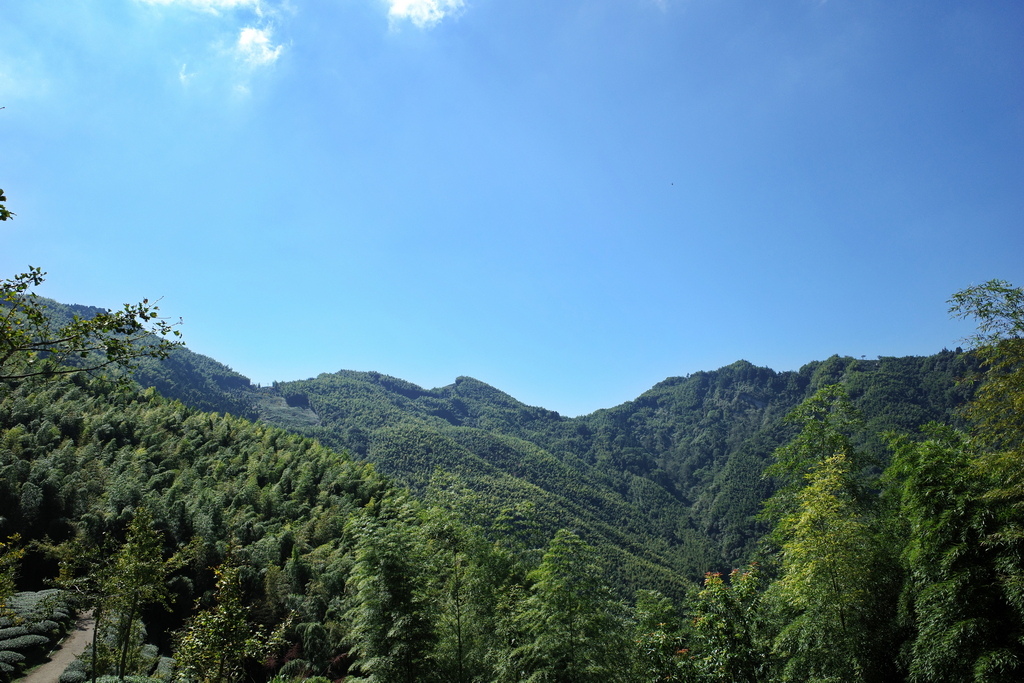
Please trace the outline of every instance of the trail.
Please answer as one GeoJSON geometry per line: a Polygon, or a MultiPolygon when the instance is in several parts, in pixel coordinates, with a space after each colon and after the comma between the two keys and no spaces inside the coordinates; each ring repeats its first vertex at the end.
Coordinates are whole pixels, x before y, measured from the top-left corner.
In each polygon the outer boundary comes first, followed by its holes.
{"type": "Polygon", "coordinates": [[[91,641],[95,623],[91,611],[80,616],[74,628],[69,634],[51,654],[49,661],[30,670],[24,677],[16,679],[16,683],[56,683],[66,667],[80,654],[84,651],[91,641]]]}

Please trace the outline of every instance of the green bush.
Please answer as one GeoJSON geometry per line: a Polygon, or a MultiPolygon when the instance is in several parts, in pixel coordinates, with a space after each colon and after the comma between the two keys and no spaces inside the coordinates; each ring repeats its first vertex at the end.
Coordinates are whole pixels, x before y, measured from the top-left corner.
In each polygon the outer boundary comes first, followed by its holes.
{"type": "Polygon", "coordinates": [[[90,678],[86,662],[82,659],[76,659],[68,665],[68,666],[58,679],[58,683],[83,683],[90,678]]]}
{"type": "Polygon", "coordinates": [[[45,636],[37,635],[25,635],[1,641],[0,642],[0,650],[9,650],[19,652],[36,649],[50,644],[50,639],[45,636]]]}
{"type": "Polygon", "coordinates": [[[27,626],[23,625],[13,626],[4,628],[0,628],[0,641],[11,639],[26,635],[30,635],[31,632],[27,626]]]}
{"type": "Polygon", "coordinates": [[[28,624],[28,628],[32,633],[40,635],[49,635],[52,637],[56,637],[60,635],[62,631],[62,627],[60,623],[51,619],[44,619],[39,621],[28,624]]]}
{"type": "Polygon", "coordinates": [[[170,681],[173,676],[176,664],[176,662],[173,658],[167,657],[160,657],[153,673],[153,677],[163,681],[170,681]]]}

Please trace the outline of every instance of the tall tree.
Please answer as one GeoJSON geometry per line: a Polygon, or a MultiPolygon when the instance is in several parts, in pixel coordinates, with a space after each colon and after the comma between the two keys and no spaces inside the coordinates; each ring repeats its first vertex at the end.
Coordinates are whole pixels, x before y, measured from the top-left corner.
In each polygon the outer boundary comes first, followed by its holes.
{"type": "Polygon", "coordinates": [[[727,583],[719,573],[707,573],[703,586],[691,605],[692,621],[688,640],[687,667],[698,680],[717,683],[753,683],[772,679],[772,661],[768,631],[761,604],[764,588],[761,568],[755,563],[744,570],[732,570],[727,583]]]}
{"type": "Polygon", "coordinates": [[[188,680],[209,683],[238,680],[245,660],[254,660],[266,654],[279,637],[249,623],[248,610],[243,601],[240,567],[230,561],[215,570],[217,581],[213,605],[197,613],[181,635],[175,654],[179,670],[188,680]]]}
{"type": "Polygon", "coordinates": [[[1019,680],[1024,671],[1021,616],[1006,591],[999,565],[1000,548],[988,542],[998,521],[991,499],[985,496],[990,487],[987,477],[975,465],[968,436],[949,427],[931,424],[920,442],[905,437],[892,439],[895,455],[885,477],[889,488],[897,493],[897,513],[907,540],[902,556],[907,575],[901,603],[912,633],[904,650],[911,682],[998,681],[1019,680]]]}
{"type": "Polygon", "coordinates": [[[672,600],[657,591],[643,589],[637,592],[632,618],[633,632],[633,643],[632,680],[644,683],[682,683],[693,678],[688,659],[689,651],[684,645],[682,619],[672,600]]]}
{"type": "Polygon", "coordinates": [[[357,667],[365,676],[362,680],[372,683],[413,683],[432,680],[433,668],[430,656],[435,637],[430,621],[424,578],[421,573],[424,564],[420,555],[422,547],[417,536],[419,521],[413,504],[403,496],[389,496],[371,506],[351,521],[348,531],[356,537],[355,557],[349,584],[352,592],[349,616],[352,625],[350,639],[358,658],[357,667]]]}
{"type": "MultiPolygon", "coordinates": [[[[1016,453],[1018,459],[1024,452],[1024,290],[1002,280],[991,280],[981,285],[973,286],[955,293],[949,301],[951,314],[956,317],[975,320],[979,329],[970,339],[976,353],[981,356],[985,369],[982,381],[968,409],[975,437],[991,452],[1016,453]]],[[[1019,485],[1022,481],[1021,469],[1005,463],[1008,474],[1015,474],[1012,483],[1019,485]]]]}
{"type": "Polygon", "coordinates": [[[429,582],[438,640],[434,654],[441,680],[457,683],[492,679],[487,660],[488,650],[494,646],[493,640],[497,595],[504,587],[501,557],[505,553],[485,542],[479,528],[462,525],[449,510],[431,506],[426,512],[425,534],[429,582]]]}
{"type": "Polygon", "coordinates": [[[793,418],[801,423],[801,431],[794,440],[776,452],[777,462],[768,471],[784,477],[784,484],[765,507],[775,524],[770,538],[777,545],[780,576],[769,588],[769,599],[782,625],[775,642],[775,652],[783,661],[782,680],[833,680],[888,681],[892,675],[886,610],[893,601],[895,584],[887,574],[884,558],[887,545],[880,533],[870,483],[865,471],[867,460],[852,444],[851,431],[858,421],[841,386],[833,385],[821,389],[794,411],[793,418]]]}
{"type": "MultiPolygon", "coordinates": [[[[799,508],[798,494],[807,485],[807,478],[829,455],[843,452],[852,471],[859,475],[870,463],[862,452],[855,448],[852,439],[853,434],[863,426],[863,420],[852,404],[844,387],[838,383],[823,387],[806,399],[786,416],[784,422],[799,425],[798,435],[773,453],[774,462],[766,469],[765,476],[777,481],[777,490],[765,503],[762,517],[774,522],[799,508]]],[[[851,479],[851,492],[860,500],[866,495],[867,487],[859,476],[851,479]]]]}
{"type": "Polygon", "coordinates": [[[977,443],[977,465],[993,485],[985,497],[992,503],[991,512],[996,520],[996,528],[984,541],[1000,550],[997,557],[998,571],[1009,598],[1018,612],[1024,615],[1024,478],[1024,290],[999,279],[960,291],[950,299],[951,313],[959,317],[975,318],[979,331],[972,340],[986,367],[982,382],[966,412],[971,422],[971,433],[977,443]]]}
{"type": "Polygon", "coordinates": [[[115,635],[118,652],[116,672],[122,681],[128,673],[132,646],[137,640],[137,634],[141,626],[139,618],[144,607],[154,604],[168,606],[170,597],[166,580],[172,565],[163,558],[163,537],[154,527],[152,515],[146,508],[138,508],[130,524],[125,542],[114,556],[103,579],[101,588],[109,611],[115,618],[115,635]]]}
{"type": "Polygon", "coordinates": [[[613,680],[624,675],[626,661],[622,654],[626,651],[624,621],[618,604],[602,582],[593,549],[574,533],[567,530],[559,530],[551,541],[539,567],[530,575],[533,585],[519,617],[522,632],[527,636],[527,641],[512,653],[514,664],[523,672],[528,683],[580,683],[613,680]]]}
{"type": "Polygon", "coordinates": [[[1024,617],[1024,469],[1024,290],[1002,280],[991,281],[959,291],[950,300],[950,312],[957,317],[975,319],[979,329],[971,340],[984,365],[981,382],[967,410],[974,468],[986,479],[986,490],[983,495],[985,513],[988,519],[988,531],[980,543],[993,553],[993,571],[1012,610],[1002,630],[1013,634],[999,656],[988,657],[979,662],[980,670],[993,680],[999,677],[1014,678],[1024,669],[1024,632],[1020,625],[1024,617]]]}

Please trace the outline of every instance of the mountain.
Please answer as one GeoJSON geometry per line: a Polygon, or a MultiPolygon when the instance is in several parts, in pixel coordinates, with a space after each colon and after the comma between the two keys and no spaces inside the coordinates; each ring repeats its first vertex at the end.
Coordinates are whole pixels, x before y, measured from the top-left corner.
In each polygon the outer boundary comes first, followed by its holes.
{"type": "MultiPolygon", "coordinates": [[[[383,656],[409,669],[408,679],[469,667],[478,681],[518,675],[550,641],[552,619],[594,617],[572,652],[588,649],[614,680],[651,680],[650,653],[665,655],[665,672],[698,664],[721,649],[718,635],[756,623],[770,629],[738,649],[753,656],[797,627],[830,634],[824,649],[842,637],[877,660],[880,681],[896,679],[901,642],[934,641],[927,627],[903,636],[894,606],[909,589],[920,599],[966,561],[990,582],[957,591],[954,618],[966,607],[988,616],[1012,599],[1008,568],[1020,550],[1007,543],[993,561],[989,523],[1016,524],[1012,460],[972,457],[966,433],[953,430],[982,370],[975,354],[946,350],[932,356],[869,360],[835,356],[786,373],[739,361],[717,370],[666,379],[630,402],[573,419],[528,404],[471,377],[431,390],[380,373],[344,371],[263,388],[212,359],[178,348],[164,362],[142,361],[133,375],[148,388],[93,376],[93,371],[6,376],[0,386],[0,531],[0,577],[7,593],[67,581],[87,607],[119,603],[120,617],[141,616],[151,642],[138,649],[137,671],[150,670],[162,649],[199,671],[213,616],[230,604],[236,626],[283,634],[282,646],[270,659],[253,654],[247,665],[253,675],[330,673],[332,678],[370,673],[383,656]],[[768,558],[765,574],[753,564],[724,580],[720,572],[757,558],[767,529],[757,513],[767,498],[792,510],[777,517],[771,533],[783,552],[768,558]],[[775,492],[764,472],[778,446],[788,443],[790,487],[775,492]],[[117,601],[140,593],[129,586],[141,566],[153,568],[147,605],[117,601]],[[836,610],[854,592],[866,605],[852,635],[836,610]],[[826,606],[809,626],[791,606],[806,597],[826,606]],[[724,628],[719,616],[744,601],[742,622],[724,628]],[[787,580],[806,570],[821,576],[811,585],[787,580]],[[598,653],[627,652],[629,663],[605,662],[598,653]],[[949,536],[935,535],[936,499],[949,536]],[[926,441],[905,435],[932,421],[926,441]]],[[[994,624],[978,641],[995,653],[1020,646],[1013,615],[994,624]]],[[[4,640],[5,673],[15,672],[25,641],[4,640]]],[[[121,633],[122,659],[138,643],[121,633]]],[[[991,395],[993,371],[987,368],[982,400],[991,395]]],[[[232,653],[238,667],[244,658],[233,645],[215,654],[232,653]]],[[[61,314],[90,315],[85,307],[65,307],[61,314]]],[[[917,622],[930,625],[931,613],[918,607],[917,622]]]]}
{"type": "Polygon", "coordinates": [[[881,465],[888,456],[877,434],[888,430],[913,431],[928,421],[956,422],[956,410],[969,398],[970,386],[958,381],[978,368],[974,356],[956,350],[928,356],[866,360],[839,356],[808,364],[794,372],[778,372],[743,361],[712,371],[667,379],[632,401],[576,419],[526,404],[476,379],[461,376],[451,385],[430,390],[377,372],[343,371],[248,391],[263,421],[315,438],[330,447],[351,452],[423,496],[436,469],[458,475],[474,493],[482,519],[496,519],[504,509],[529,502],[539,530],[548,538],[559,528],[572,528],[600,549],[608,572],[621,587],[654,586],[673,593],[710,570],[726,570],[755,557],[764,528],[756,519],[762,501],[773,491],[762,473],[774,450],[794,435],[784,418],[799,403],[825,384],[842,382],[866,420],[861,441],[881,465]]]}
{"type": "MultiPolygon", "coordinates": [[[[677,594],[707,571],[725,571],[755,558],[765,527],[756,519],[762,502],[772,493],[771,483],[761,475],[774,450],[795,433],[783,418],[799,403],[826,384],[843,383],[866,420],[861,441],[882,466],[888,455],[878,435],[888,430],[910,432],[929,421],[956,422],[956,410],[969,398],[970,385],[958,381],[978,369],[975,357],[958,349],[924,357],[861,359],[839,356],[809,363],[797,371],[777,372],[742,360],[716,370],[663,380],[633,401],[571,419],[541,407],[528,406],[496,388],[469,377],[459,377],[450,385],[430,390],[378,372],[343,371],[261,387],[215,360],[179,347],[165,361],[144,360],[134,374],[139,383],[198,410],[228,413],[286,429],[373,463],[377,469],[423,497],[439,471],[457,476],[474,495],[466,504],[486,525],[514,510],[538,533],[538,548],[560,528],[573,529],[598,549],[608,575],[626,594],[642,585],[677,594]]],[[[83,307],[67,307],[85,315],[83,307]]]]}
{"type": "MultiPolygon", "coordinates": [[[[755,517],[772,488],[761,475],[774,450],[794,435],[784,418],[799,403],[825,384],[843,383],[866,419],[861,442],[882,466],[888,455],[878,435],[887,431],[910,432],[929,421],[956,422],[956,410],[969,398],[970,385],[958,382],[978,369],[973,354],[946,350],[932,356],[868,360],[837,356],[808,364],[794,372],[778,372],[741,361],[719,369],[664,380],[634,400],[581,417],[568,418],[541,407],[528,406],[496,388],[466,376],[445,387],[429,389],[381,373],[345,371],[262,387],[215,360],[178,347],[163,362],[145,358],[134,372],[139,383],[197,410],[228,413],[290,430],[375,464],[377,469],[424,497],[441,471],[457,476],[473,495],[461,504],[487,525],[506,519],[511,509],[536,533],[539,548],[561,528],[573,529],[598,549],[608,575],[626,594],[643,585],[678,594],[707,571],[736,567],[756,556],[764,528],[755,517]]],[[[95,308],[49,303],[54,316],[89,315],[95,308]]]]}

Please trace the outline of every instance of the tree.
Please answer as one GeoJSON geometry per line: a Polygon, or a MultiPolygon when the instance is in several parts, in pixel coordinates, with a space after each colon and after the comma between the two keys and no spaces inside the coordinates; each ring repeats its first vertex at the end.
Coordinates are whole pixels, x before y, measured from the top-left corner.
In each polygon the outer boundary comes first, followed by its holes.
{"type": "Polygon", "coordinates": [[[177,560],[167,561],[163,559],[163,537],[153,526],[153,518],[147,508],[138,508],[129,526],[126,541],[112,559],[101,581],[101,589],[105,597],[106,610],[112,613],[115,619],[115,639],[118,651],[116,673],[122,681],[127,674],[129,666],[129,655],[140,628],[138,620],[144,607],[154,604],[168,606],[170,597],[166,579],[177,560]]]}
{"type": "Polygon", "coordinates": [[[433,669],[430,655],[435,639],[431,623],[421,570],[423,563],[418,555],[417,521],[414,506],[402,496],[390,496],[377,503],[372,503],[350,522],[348,531],[356,537],[355,557],[349,583],[352,603],[349,613],[351,642],[359,658],[357,666],[370,683],[413,683],[430,680],[433,669]]]}
{"type": "Polygon", "coordinates": [[[902,522],[907,540],[902,556],[907,576],[902,595],[903,612],[912,632],[905,649],[910,682],[933,682],[1019,680],[1024,666],[1023,629],[1020,611],[1014,609],[999,562],[1002,548],[988,541],[999,521],[998,502],[986,496],[991,485],[984,473],[975,466],[968,435],[948,427],[934,424],[925,428],[923,441],[902,437],[890,440],[896,454],[885,476],[889,489],[896,491],[898,517],[902,522]]]}
{"type": "Polygon", "coordinates": [[[1003,280],[991,280],[983,284],[970,287],[955,293],[949,301],[951,315],[960,318],[972,318],[977,322],[978,332],[970,338],[974,350],[982,359],[985,369],[982,381],[968,409],[968,417],[972,420],[975,435],[989,451],[1015,452],[1019,458],[1024,452],[1024,289],[1015,287],[1003,280]]]}
{"type": "Polygon", "coordinates": [[[273,636],[261,629],[251,627],[248,621],[248,610],[242,600],[240,567],[230,562],[214,570],[217,578],[214,606],[197,613],[180,637],[175,655],[180,673],[189,680],[210,683],[237,680],[244,662],[264,655],[280,637],[283,627],[273,636]]]}
{"type": "Polygon", "coordinates": [[[684,646],[684,641],[681,635],[681,621],[671,600],[657,591],[641,590],[637,593],[633,616],[633,640],[634,644],[633,675],[635,680],[645,683],[680,683],[690,679],[686,677],[689,651],[684,646]]]}
{"type": "Polygon", "coordinates": [[[540,565],[530,576],[533,586],[518,620],[527,640],[512,653],[514,663],[526,676],[527,683],[581,683],[613,680],[621,675],[627,664],[622,654],[626,651],[624,625],[619,606],[602,583],[593,548],[572,532],[564,529],[557,532],[549,545],[540,565]]]}
{"type": "Polygon", "coordinates": [[[745,681],[751,683],[771,679],[771,661],[761,604],[763,584],[761,568],[755,562],[744,571],[732,570],[727,583],[718,572],[706,574],[703,588],[694,599],[691,609],[693,620],[688,641],[688,662],[700,681],[728,683],[745,681]]]}
{"type": "Polygon", "coordinates": [[[970,432],[976,444],[975,464],[988,479],[991,486],[986,495],[996,522],[984,542],[999,548],[998,567],[1001,580],[1019,614],[1024,614],[1024,479],[1024,290],[1001,280],[992,281],[957,292],[950,300],[952,314],[958,317],[972,317],[978,322],[978,333],[971,339],[986,368],[981,384],[967,410],[971,426],[970,432]]]}
{"type": "MultiPolygon", "coordinates": [[[[863,454],[853,446],[852,434],[864,425],[861,417],[853,406],[845,389],[839,383],[823,387],[787,415],[784,422],[797,424],[801,427],[798,435],[773,453],[775,462],[766,469],[765,476],[776,479],[779,484],[778,489],[765,503],[762,517],[770,521],[776,521],[786,515],[795,512],[798,506],[797,495],[806,485],[807,476],[829,455],[842,452],[850,459],[849,466],[858,473],[869,464],[863,454]]],[[[862,498],[866,489],[861,485],[856,493],[858,498],[862,498]]],[[[863,483],[853,478],[851,484],[863,483]]]]}
{"type": "MultiPolygon", "coordinates": [[[[179,346],[177,324],[159,316],[159,307],[147,299],[135,304],[126,304],[119,310],[105,310],[87,319],[73,314],[68,322],[57,322],[58,315],[31,290],[43,283],[46,274],[39,268],[30,266],[28,271],[0,281],[0,380],[22,380],[26,378],[95,371],[112,365],[131,367],[134,361],[143,357],[165,358],[174,347],[179,346]]],[[[0,202],[0,221],[10,220],[15,215],[0,202]]],[[[0,201],[7,199],[0,189],[0,201]]]]}
{"type": "MultiPolygon", "coordinates": [[[[512,585],[525,577],[514,554],[505,544],[489,542],[484,534],[484,509],[478,493],[472,492],[458,476],[438,469],[433,473],[424,511],[423,537],[425,541],[431,604],[434,611],[432,618],[438,638],[433,655],[441,681],[455,683],[495,680],[495,662],[508,652],[501,639],[501,601],[515,594],[512,585]]],[[[502,541],[508,542],[512,537],[501,534],[502,541]]]]}
{"type": "Polygon", "coordinates": [[[106,535],[101,543],[89,538],[80,527],[76,536],[58,545],[54,545],[43,542],[38,544],[48,555],[58,560],[59,572],[54,584],[69,593],[76,608],[93,610],[94,624],[89,658],[90,664],[91,680],[95,682],[101,670],[106,671],[111,658],[109,647],[99,637],[100,628],[104,625],[104,608],[107,602],[103,584],[109,579],[111,548],[106,535]]]}
{"type": "Polygon", "coordinates": [[[972,467],[984,478],[981,509],[987,517],[986,532],[978,543],[992,555],[992,570],[1011,609],[1001,627],[1004,634],[1013,634],[998,656],[984,657],[975,668],[975,675],[983,674],[993,680],[1000,677],[1015,678],[1024,667],[1024,525],[1021,520],[1024,515],[1024,290],[1002,280],[991,281],[956,292],[949,301],[951,315],[962,318],[974,318],[979,329],[971,339],[976,354],[982,359],[984,370],[980,384],[966,412],[970,427],[972,467]]]}
{"type": "Polygon", "coordinates": [[[770,585],[767,597],[782,625],[773,648],[783,661],[782,680],[891,680],[890,632],[886,625],[892,621],[891,606],[897,585],[885,558],[889,548],[876,513],[870,478],[866,476],[867,459],[852,444],[852,430],[860,423],[842,386],[826,386],[799,406],[789,418],[800,422],[802,431],[791,442],[776,451],[777,462],[767,472],[786,478],[785,484],[766,504],[767,514],[776,522],[770,538],[777,547],[781,576],[770,585]]]}
{"type": "Polygon", "coordinates": [[[445,679],[457,683],[464,683],[474,679],[483,662],[483,632],[479,601],[480,578],[474,551],[481,545],[480,539],[458,521],[450,511],[437,507],[430,507],[426,511],[425,531],[432,587],[432,601],[435,605],[439,637],[436,658],[445,679]]]}
{"type": "Polygon", "coordinates": [[[780,551],[782,576],[771,585],[770,594],[784,623],[775,642],[775,652],[786,660],[783,672],[783,680],[885,680],[871,677],[871,644],[867,628],[873,595],[876,554],[869,522],[849,492],[850,469],[847,455],[840,451],[827,457],[807,476],[808,484],[798,495],[798,509],[780,519],[775,532],[783,541],[780,551]]]}
{"type": "Polygon", "coordinates": [[[6,616],[7,608],[7,600],[15,593],[17,569],[19,562],[24,554],[24,549],[20,547],[20,539],[19,535],[14,535],[5,542],[0,542],[0,617],[6,616]]]}

